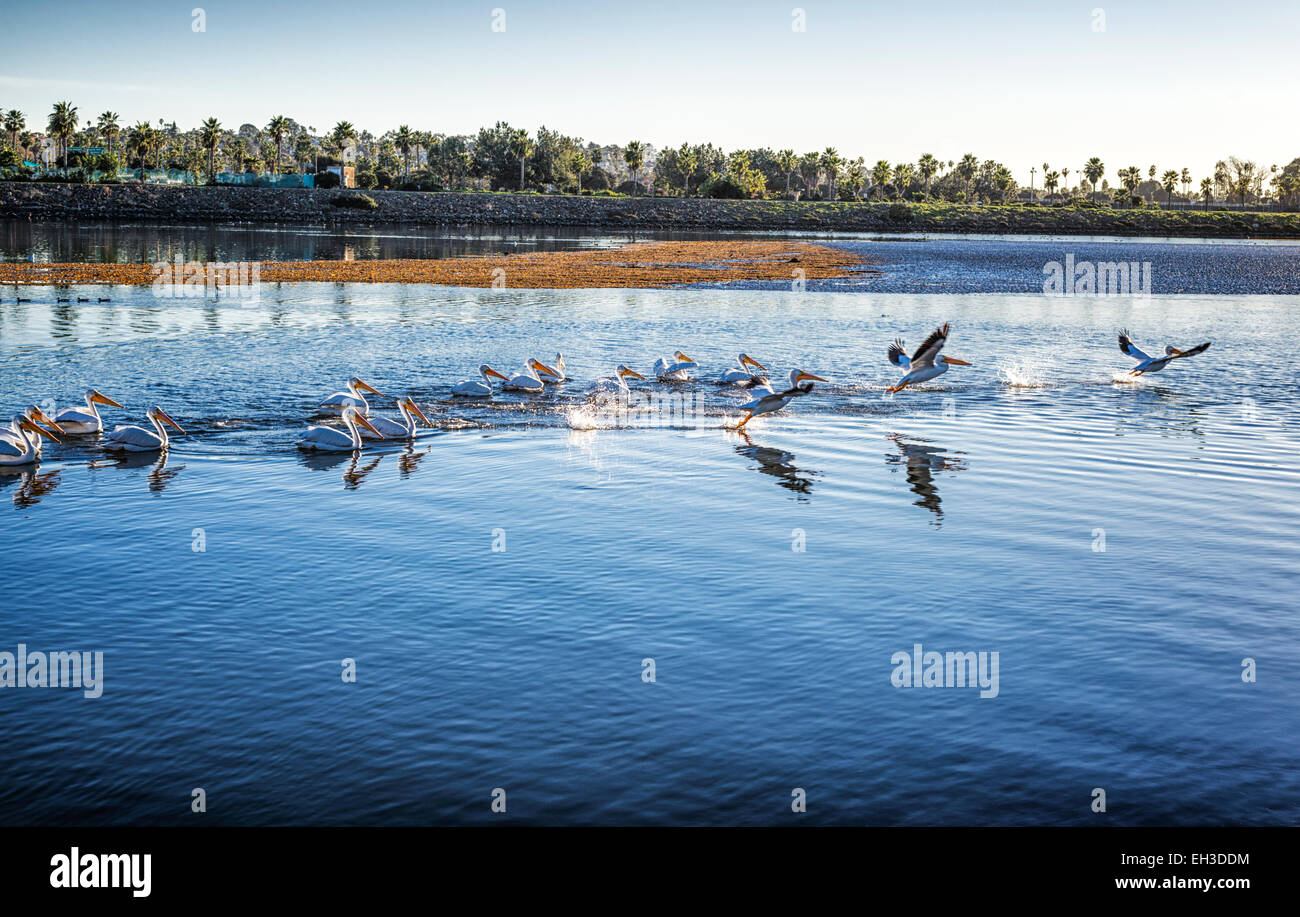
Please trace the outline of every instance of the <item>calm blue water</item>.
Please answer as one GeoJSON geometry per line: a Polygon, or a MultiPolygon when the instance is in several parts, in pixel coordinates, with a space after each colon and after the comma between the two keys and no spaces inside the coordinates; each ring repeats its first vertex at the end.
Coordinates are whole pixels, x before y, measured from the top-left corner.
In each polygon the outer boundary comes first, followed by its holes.
{"type": "Polygon", "coordinates": [[[1291,345],[1300,298],[1191,296],[1081,301],[1001,294],[942,296],[726,291],[475,291],[416,287],[305,285],[265,288],[257,305],[153,299],[148,289],[113,289],[111,304],[55,304],[48,289],[0,306],[1,414],[53,398],[60,406],[94,385],[128,407],[104,412],[108,423],[139,423],[148,404],[160,403],[189,430],[164,458],[115,463],[89,442],[50,448],[36,470],[0,472],[0,551],[12,599],[0,608],[0,649],[102,650],[106,688],[98,700],[73,689],[1,689],[0,823],[214,824],[645,823],[1057,824],[1292,823],[1300,816],[1300,715],[1292,679],[1300,654],[1294,587],[1300,567],[1300,422],[1291,345]],[[678,346],[716,372],[743,350],[781,371],[795,364],[833,380],[742,435],[732,430],[744,393],[703,383],[625,411],[588,399],[591,381],[622,361],[641,369],[678,346]],[[305,459],[292,446],[317,401],[354,372],[390,395],[413,393],[437,426],[414,445],[368,448],[357,456],[305,459]],[[574,380],[538,399],[500,395],[489,405],[452,404],[447,389],[485,360],[507,370],[561,349],[574,380]],[[999,653],[999,695],[968,688],[894,688],[893,654],[925,650],[999,653]],[[913,345],[943,320],[954,324],[947,353],[969,360],[931,387],[883,397],[896,372],[882,352],[897,333],[913,345]],[[1117,384],[1119,326],[1150,348],[1215,341],[1209,352],[1135,384],[1117,384]],[[1108,790],[1108,814],[1089,812],[1094,786],[1108,790]],[[208,813],[189,813],[192,788],[207,789],[208,813]],[[792,788],[807,790],[808,813],[790,814],[792,788]],[[341,659],[356,659],[358,683],[341,682],[341,659]],[[496,787],[508,791],[505,816],[488,810],[496,787]],[[1258,683],[1242,683],[1243,658],[1257,661],[1258,683]]]}

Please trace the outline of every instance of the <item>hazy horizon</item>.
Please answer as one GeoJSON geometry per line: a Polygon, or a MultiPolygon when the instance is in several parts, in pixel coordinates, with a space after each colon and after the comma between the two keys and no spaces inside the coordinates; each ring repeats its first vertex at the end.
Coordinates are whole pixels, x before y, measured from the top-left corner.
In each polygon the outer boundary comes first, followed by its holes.
{"type": "Polygon", "coordinates": [[[53,102],[66,99],[78,107],[83,124],[110,109],[126,124],[163,119],[187,131],[212,115],[231,128],[284,114],[321,132],[344,118],[377,136],[400,125],[456,135],[502,120],[534,132],[540,125],[604,145],[639,139],[660,148],[707,141],[724,148],[792,147],[801,153],[833,146],[845,157],[913,162],[926,151],[947,162],[968,152],[1009,165],[1021,185],[1045,162],[1074,174],[1093,155],[1103,158],[1110,181],[1123,166],[1189,169],[1199,179],[1230,154],[1280,168],[1300,154],[1292,117],[1294,68],[1289,59],[1300,7],[1275,0],[1243,0],[1230,17],[1203,0],[1172,9],[1150,1],[1116,5],[1004,2],[978,8],[945,0],[928,5],[925,18],[907,9],[870,10],[848,3],[658,3],[649,11],[584,2],[490,2],[444,10],[400,0],[383,0],[363,6],[328,0],[311,7],[236,1],[203,7],[206,31],[194,32],[193,4],[55,2],[7,12],[17,46],[0,70],[0,107],[23,110],[30,130],[42,130],[53,102]],[[804,10],[806,32],[792,30],[797,8],[804,10]],[[1104,9],[1104,32],[1093,27],[1104,9]]]}

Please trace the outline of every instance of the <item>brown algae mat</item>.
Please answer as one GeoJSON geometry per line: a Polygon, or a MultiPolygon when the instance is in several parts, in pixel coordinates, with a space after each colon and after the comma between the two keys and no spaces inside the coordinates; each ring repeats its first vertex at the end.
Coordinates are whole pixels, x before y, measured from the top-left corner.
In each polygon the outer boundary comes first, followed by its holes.
{"type": "MultiPolygon", "coordinates": [[[[422,260],[266,262],[257,265],[256,279],[261,282],[421,283],[471,287],[569,288],[660,288],[704,282],[767,281],[794,283],[802,280],[831,279],[880,273],[866,267],[860,257],[844,249],[807,242],[779,241],[659,241],[628,244],[619,248],[570,252],[545,252],[422,260]]],[[[38,285],[108,284],[152,285],[160,274],[154,264],[48,263],[4,263],[0,265],[0,283],[38,285]]],[[[180,277],[185,271],[175,270],[167,275],[180,277]]],[[[203,283],[201,272],[191,283],[203,283]]]]}

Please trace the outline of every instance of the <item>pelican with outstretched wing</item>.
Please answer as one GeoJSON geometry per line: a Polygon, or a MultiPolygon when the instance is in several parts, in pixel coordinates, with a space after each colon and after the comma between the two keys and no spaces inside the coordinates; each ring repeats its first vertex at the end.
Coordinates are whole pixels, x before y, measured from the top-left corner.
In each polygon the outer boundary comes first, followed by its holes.
{"type": "Polygon", "coordinates": [[[659,381],[675,383],[688,382],[693,380],[693,371],[698,368],[697,362],[680,350],[674,351],[672,363],[661,356],[654,362],[653,371],[659,381]]]}
{"type": "Polygon", "coordinates": [[[1139,362],[1127,375],[1135,377],[1151,372],[1157,372],[1164,369],[1172,360],[1194,356],[1204,352],[1211,346],[1211,342],[1206,342],[1185,350],[1181,350],[1170,345],[1166,346],[1164,357],[1152,357],[1140,349],[1134,344],[1126,330],[1121,330],[1118,336],[1119,350],[1139,362]]]}
{"type": "Polygon", "coordinates": [[[775,391],[770,388],[758,389],[764,393],[757,398],[739,406],[747,412],[736,428],[741,430],[754,416],[774,412],[783,408],[794,398],[810,394],[813,390],[815,381],[828,381],[823,378],[799,369],[792,369],[788,376],[788,387],[782,391],[775,391]]]}
{"type": "Polygon", "coordinates": [[[931,380],[945,373],[950,365],[971,366],[967,361],[940,355],[949,335],[950,324],[946,323],[930,334],[910,358],[906,354],[903,341],[897,338],[889,347],[887,353],[889,360],[895,365],[908,371],[894,386],[885,389],[889,393],[895,393],[908,386],[931,380]]]}

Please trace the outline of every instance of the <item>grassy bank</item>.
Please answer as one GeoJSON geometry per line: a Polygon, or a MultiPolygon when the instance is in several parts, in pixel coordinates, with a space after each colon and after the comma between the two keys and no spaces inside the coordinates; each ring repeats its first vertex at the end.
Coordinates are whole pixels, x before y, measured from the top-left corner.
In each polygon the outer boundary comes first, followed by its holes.
{"type": "Polygon", "coordinates": [[[993,205],[702,199],[490,193],[445,193],[386,191],[355,192],[312,189],[273,189],[234,187],[175,187],[152,185],[91,185],[0,182],[0,218],[28,220],[318,224],[323,225],[551,225],[627,231],[639,227],[658,230],[788,232],[793,231],[890,233],[895,232],[1092,235],[1179,237],[1300,239],[1300,214],[1220,211],[993,205]]]}

